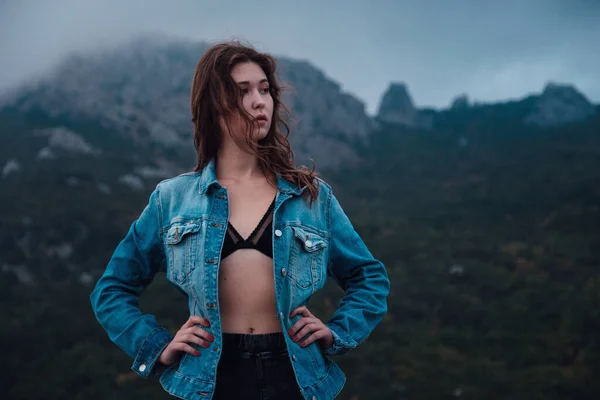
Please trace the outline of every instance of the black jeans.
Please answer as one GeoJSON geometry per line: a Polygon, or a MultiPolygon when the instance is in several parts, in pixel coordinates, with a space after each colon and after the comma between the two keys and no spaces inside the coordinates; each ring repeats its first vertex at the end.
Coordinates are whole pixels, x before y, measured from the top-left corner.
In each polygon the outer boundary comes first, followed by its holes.
{"type": "Polygon", "coordinates": [[[217,369],[216,386],[214,400],[279,400],[303,400],[288,355],[283,333],[253,334],[245,334],[223,333],[223,352],[217,369]]]}

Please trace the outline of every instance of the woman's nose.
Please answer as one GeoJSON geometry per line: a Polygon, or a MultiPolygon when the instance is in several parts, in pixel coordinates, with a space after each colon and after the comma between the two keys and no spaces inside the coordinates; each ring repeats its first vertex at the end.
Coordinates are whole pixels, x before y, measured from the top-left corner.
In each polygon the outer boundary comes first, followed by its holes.
{"type": "Polygon", "coordinates": [[[253,93],[253,104],[255,108],[260,108],[264,107],[265,103],[264,100],[258,91],[257,91],[253,93]]]}

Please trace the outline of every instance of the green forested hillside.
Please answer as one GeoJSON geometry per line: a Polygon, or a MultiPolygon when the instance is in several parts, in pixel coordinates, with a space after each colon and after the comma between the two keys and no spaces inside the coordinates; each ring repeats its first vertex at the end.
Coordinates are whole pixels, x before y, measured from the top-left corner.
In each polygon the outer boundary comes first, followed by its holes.
{"type": "MultiPolygon", "coordinates": [[[[600,163],[600,119],[544,130],[521,125],[518,104],[452,110],[440,115],[437,127],[431,131],[419,131],[381,123],[352,168],[321,173],[333,186],[345,209],[374,254],[387,265],[392,283],[388,315],[366,343],[344,356],[336,358],[349,377],[340,399],[598,399],[600,386],[594,378],[600,373],[600,163]]],[[[0,367],[0,391],[11,399],[168,399],[157,381],[142,381],[130,369],[131,361],[110,343],[93,316],[87,299],[94,281],[130,224],[145,205],[152,184],[139,192],[115,184],[109,196],[98,192],[98,182],[110,182],[136,164],[130,160],[151,158],[121,145],[108,157],[64,156],[47,168],[34,161],[35,138],[20,140],[31,129],[31,120],[3,113],[1,136],[0,165],[10,158],[29,159],[19,174],[10,175],[0,182],[0,265],[25,266],[33,281],[24,285],[18,275],[4,271],[0,280],[0,336],[4,357],[0,367]],[[49,252],[66,241],[74,244],[73,254],[62,258],[49,252]],[[66,184],[71,176],[78,176],[77,185],[66,184]]],[[[186,301],[159,276],[142,298],[142,309],[156,314],[160,322],[175,330],[187,317],[186,301]]],[[[332,312],[341,293],[332,283],[313,298],[311,306],[324,320],[332,312]]]]}
{"type": "Polygon", "coordinates": [[[598,398],[600,388],[594,378],[598,372],[598,334],[600,239],[600,120],[549,130],[536,130],[516,124],[498,127],[493,119],[487,123],[454,115],[456,122],[429,134],[386,126],[376,135],[360,169],[332,176],[349,212],[373,250],[388,266],[393,284],[389,315],[371,341],[353,355],[364,379],[351,382],[347,392],[362,392],[362,398],[399,398],[424,399],[456,397],[474,399],[533,399],[598,398]],[[364,369],[366,357],[374,368],[364,369]],[[370,389],[362,391],[366,381],[370,389]]]}

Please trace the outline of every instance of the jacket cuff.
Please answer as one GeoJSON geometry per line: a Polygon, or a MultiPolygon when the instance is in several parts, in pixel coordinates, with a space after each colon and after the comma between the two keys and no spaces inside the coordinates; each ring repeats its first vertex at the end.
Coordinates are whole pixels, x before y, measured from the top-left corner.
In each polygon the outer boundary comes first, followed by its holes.
{"type": "Polygon", "coordinates": [[[333,342],[332,346],[324,350],[322,354],[329,355],[342,355],[346,353],[350,350],[356,347],[356,343],[353,339],[349,337],[345,338],[342,336],[340,336],[344,334],[335,330],[338,329],[329,324],[326,325],[332,333],[333,337],[333,342]]]}
{"type": "Polygon", "coordinates": [[[173,340],[174,336],[164,328],[157,328],[150,333],[144,340],[135,358],[131,368],[140,376],[145,379],[155,375],[163,370],[162,365],[158,360],[165,347],[173,340]]]}

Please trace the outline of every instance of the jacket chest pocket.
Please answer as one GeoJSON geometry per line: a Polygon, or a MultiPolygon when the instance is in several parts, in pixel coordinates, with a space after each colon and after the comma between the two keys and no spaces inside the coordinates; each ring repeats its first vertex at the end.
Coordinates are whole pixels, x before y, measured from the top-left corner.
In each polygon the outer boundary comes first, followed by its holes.
{"type": "Polygon", "coordinates": [[[288,276],[297,286],[303,289],[312,289],[313,291],[322,286],[324,272],[327,262],[327,254],[328,240],[323,236],[298,226],[291,226],[293,233],[288,276]]]}
{"type": "Polygon", "coordinates": [[[165,242],[167,261],[167,276],[169,280],[175,283],[183,283],[195,269],[202,254],[204,241],[203,236],[205,221],[201,220],[174,222],[169,228],[165,236],[165,242]]]}

